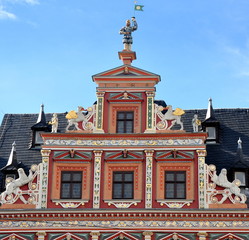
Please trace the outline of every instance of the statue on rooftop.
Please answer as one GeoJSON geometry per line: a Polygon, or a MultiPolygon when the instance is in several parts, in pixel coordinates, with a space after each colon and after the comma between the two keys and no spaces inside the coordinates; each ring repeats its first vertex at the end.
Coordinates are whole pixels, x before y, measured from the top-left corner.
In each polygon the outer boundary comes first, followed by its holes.
{"type": "Polygon", "coordinates": [[[132,36],[132,32],[136,30],[137,30],[138,25],[137,24],[135,17],[132,17],[130,22],[129,18],[126,22],[126,26],[122,28],[121,29],[119,33],[124,35],[123,38],[124,50],[129,51],[131,51],[131,46],[133,42],[132,36]],[[132,20],[132,24],[131,26],[131,22],[132,20]]]}
{"type": "Polygon", "coordinates": [[[194,114],[194,116],[192,120],[193,132],[198,132],[199,130],[199,126],[201,125],[201,121],[198,119],[198,115],[196,114],[194,114]]]}
{"type": "Polygon", "coordinates": [[[52,125],[52,131],[50,132],[55,133],[57,133],[58,127],[58,118],[56,113],[54,113],[52,118],[50,122],[48,123],[52,125]]]}

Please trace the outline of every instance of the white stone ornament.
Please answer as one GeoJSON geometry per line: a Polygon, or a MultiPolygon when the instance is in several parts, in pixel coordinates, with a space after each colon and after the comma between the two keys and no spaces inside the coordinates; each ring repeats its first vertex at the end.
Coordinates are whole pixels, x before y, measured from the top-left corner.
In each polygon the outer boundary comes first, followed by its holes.
{"type": "Polygon", "coordinates": [[[174,109],[176,110],[174,112],[171,105],[169,105],[165,108],[156,104],[155,105],[155,120],[158,116],[161,121],[159,121],[156,125],[157,130],[170,130],[175,124],[179,124],[180,126],[180,130],[184,130],[183,123],[181,120],[181,114],[182,116],[185,112],[182,109],[178,108],[174,109]],[[167,109],[167,112],[164,114],[161,112],[165,109],[167,109]]]}
{"type": "MultiPolygon", "coordinates": [[[[66,117],[68,120],[68,124],[66,128],[66,131],[69,131],[69,129],[72,125],[77,130],[87,130],[91,131],[94,130],[94,123],[90,122],[88,121],[93,117],[95,117],[96,113],[95,105],[91,106],[93,107],[89,107],[86,109],[82,108],[84,107],[79,106],[77,112],[75,111],[70,111],[66,116],[66,117]],[[82,123],[82,127],[81,129],[78,125],[78,123],[82,123]],[[87,111],[86,115],[85,113],[84,115],[83,111],[87,111]]],[[[94,120],[92,121],[94,122],[94,120]]]]}
{"type": "Polygon", "coordinates": [[[239,187],[241,185],[240,181],[236,178],[233,182],[229,182],[227,178],[227,170],[223,168],[218,176],[216,173],[216,167],[213,165],[209,165],[208,168],[208,173],[212,182],[208,184],[208,189],[207,191],[210,196],[209,198],[211,203],[217,203],[221,204],[225,202],[225,200],[229,198],[230,200],[233,204],[238,203],[245,203],[247,198],[246,199],[246,195],[241,193],[241,191],[239,187]],[[218,190],[216,189],[216,185],[225,188],[222,190],[218,190]],[[222,195],[222,199],[218,201],[217,195],[222,195]]]}

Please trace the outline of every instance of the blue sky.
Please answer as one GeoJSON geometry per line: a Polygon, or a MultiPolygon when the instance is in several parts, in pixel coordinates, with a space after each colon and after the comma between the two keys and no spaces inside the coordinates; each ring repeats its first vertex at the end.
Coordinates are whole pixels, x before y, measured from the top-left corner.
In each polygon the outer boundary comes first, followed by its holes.
{"type": "MultiPolygon", "coordinates": [[[[91,75],[119,66],[123,64],[118,58],[118,52],[123,49],[122,36],[118,33],[121,27],[125,25],[125,20],[134,15],[134,0],[93,0],[89,1],[75,0],[0,0],[0,27],[1,31],[0,44],[0,121],[5,113],[39,113],[40,103],[45,104],[45,113],[62,112],[76,110],[78,105],[85,107],[91,106],[96,99],[95,90],[96,86],[92,81],[91,75]]],[[[144,5],[144,11],[135,13],[139,28],[133,35],[134,40],[133,49],[137,54],[137,59],[132,65],[160,75],[162,80],[157,86],[156,99],[163,99],[174,108],[193,109],[207,108],[208,98],[212,96],[214,108],[238,108],[249,107],[249,0],[137,0],[137,4],[144,5]]]]}

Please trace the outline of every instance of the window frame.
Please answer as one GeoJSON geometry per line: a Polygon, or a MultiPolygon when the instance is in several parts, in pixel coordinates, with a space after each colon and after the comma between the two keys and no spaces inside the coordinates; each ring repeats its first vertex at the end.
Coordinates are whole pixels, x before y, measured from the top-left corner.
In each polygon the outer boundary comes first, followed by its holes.
{"type": "Polygon", "coordinates": [[[164,189],[165,193],[164,194],[164,198],[167,200],[175,199],[179,200],[182,199],[186,199],[187,195],[186,188],[187,190],[186,185],[187,181],[186,180],[186,171],[170,171],[166,170],[165,173],[165,177],[164,175],[165,180],[164,182],[165,186],[164,189]],[[184,182],[184,197],[177,197],[177,184],[180,184],[178,183],[183,184],[184,182]],[[172,198],[167,196],[167,184],[173,184],[174,188],[173,196],[172,198]],[[174,173],[174,180],[170,181],[169,180],[167,181],[166,177],[167,173],[174,173]],[[180,181],[179,180],[177,181],[176,175],[180,173],[184,173],[184,180],[180,181]]]}
{"type": "Polygon", "coordinates": [[[134,199],[134,171],[113,171],[112,189],[112,199],[118,200],[119,199],[134,199]],[[131,197],[128,197],[128,198],[124,196],[125,183],[126,184],[132,184],[131,197]],[[121,182],[121,197],[114,197],[115,193],[115,186],[113,185],[118,184],[120,184],[121,182]],[[125,174],[132,174],[132,181],[124,181],[124,178],[125,174]],[[120,181],[115,181],[115,177],[113,176],[116,174],[122,174],[122,180],[120,181]]]}
{"type": "Polygon", "coordinates": [[[117,111],[116,118],[116,133],[134,133],[134,111],[117,111]],[[132,130],[131,132],[127,132],[127,123],[130,122],[132,123],[132,130]],[[119,132],[119,123],[122,123],[120,122],[124,123],[124,130],[123,132],[119,132]],[[132,114],[132,119],[127,119],[127,115],[130,114],[132,114]],[[119,118],[119,114],[124,114],[124,118],[122,119],[119,118]]]}
{"type": "Polygon", "coordinates": [[[81,199],[82,197],[82,191],[83,179],[83,175],[82,171],[61,171],[61,180],[60,195],[60,199],[81,199]],[[79,197],[73,197],[73,184],[75,184],[76,183],[80,183],[80,192],[79,197]],[[69,190],[70,194],[69,195],[71,196],[67,197],[63,197],[63,184],[65,183],[69,183],[70,185],[69,190]],[[73,174],[80,174],[81,176],[81,180],[77,181],[73,181],[73,174]],[[70,174],[70,181],[63,181],[63,174],[70,174]]]}

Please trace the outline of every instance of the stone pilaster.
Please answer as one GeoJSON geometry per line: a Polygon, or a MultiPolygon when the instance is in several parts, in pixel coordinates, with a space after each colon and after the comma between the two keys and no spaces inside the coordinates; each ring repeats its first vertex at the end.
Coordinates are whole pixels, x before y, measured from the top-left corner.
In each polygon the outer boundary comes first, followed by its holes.
{"type": "Polygon", "coordinates": [[[102,152],[104,151],[97,150],[95,151],[94,152],[94,176],[93,193],[93,208],[99,208],[100,204],[100,188],[101,170],[101,160],[102,152]]]}
{"type": "Polygon", "coordinates": [[[41,174],[40,173],[41,179],[41,183],[39,191],[39,199],[38,208],[47,208],[47,200],[48,178],[49,162],[49,158],[51,151],[52,150],[41,150],[42,159],[41,174]]]}
{"type": "Polygon", "coordinates": [[[153,156],[154,150],[145,150],[146,158],[146,195],[145,204],[145,208],[152,208],[152,182],[153,176],[152,178],[153,161],[153,156]]]}
{"type": "Polygon", "coordinates": [[[38,238],[36,239],[40,240],[44,240],[46,235],[46,232],[42,231],[37,232],[36,234],[38,238]]]}
{"type": "Polygon", "coordinates": [[[144,239],[147,240],[151,240],[153,233],[154,232],[146,231],[144,233],[143,231],[144,239]]]}
{"type": "Polygon", "coordinates": [[[147,96],[147,103],[146,124],[146,128],[145,133],[154,133],[155,131],[155,126],[154,105],[154,99],[155,93],[153,92],[146,92],[147,96]]]}
{"type": "Polygon", "coordinates": [[[101,234],[97,231],[93,231],[89,234],[91,235],[91,239],[94,240],[98,240],[100,235],[101,234]]]}
{"type": "Polygon", "coordinates": [[[199,238],[199,240],[206,240],[208,235],[206,232],[198,232],[197,235],[199,238]]]}
{"type": "Polygon", "coordinates": [[[96,116],[96,129],[93,131],[96,133],[104,133],[103,126],[103,116],[104,102],[104,98],[105,92],[97,92],[97,99],[96,116]]]}
{"type": "Polygon", "coordinates": [[[199,208],[202,209],[206,208],[206,191],[205,187],[206,181],[206,173],[205,164],[206,150],[197,150],[198,160],[198,168],[199,172],[198,179],[199,199],[199,208]]]}

